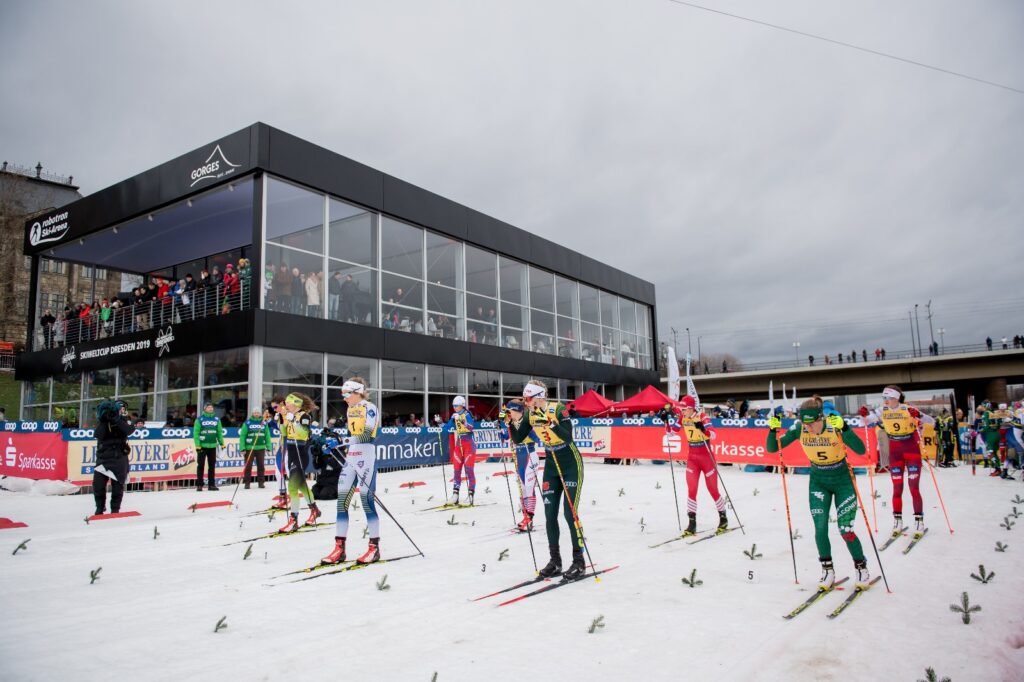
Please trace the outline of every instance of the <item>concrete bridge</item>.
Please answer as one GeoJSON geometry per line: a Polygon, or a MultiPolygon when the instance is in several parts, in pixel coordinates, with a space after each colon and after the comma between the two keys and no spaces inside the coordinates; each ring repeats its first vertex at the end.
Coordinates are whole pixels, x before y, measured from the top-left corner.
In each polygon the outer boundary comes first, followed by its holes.
{"type": "Polygon", "coordinates": [[[895,384],[906,390],[937,389],[954,389],[958,406],[967,406],[967,394],[974,395],[977,403],[986,398],[996,403],[1008,401],[1007,384],[1024,383],[1024,349],[973,352],[960,354],[889,359],[881,361],[741,371],[693,376],[693,381],[702,400],[708,402],[722,402],[731,397],[760,399],[766,397],[769,381],[773,381],[778,395],[784,382],[789,387],[796,386],[801,398],[812,394],[833,395],[875,393],[888,384],[895,384]]]}

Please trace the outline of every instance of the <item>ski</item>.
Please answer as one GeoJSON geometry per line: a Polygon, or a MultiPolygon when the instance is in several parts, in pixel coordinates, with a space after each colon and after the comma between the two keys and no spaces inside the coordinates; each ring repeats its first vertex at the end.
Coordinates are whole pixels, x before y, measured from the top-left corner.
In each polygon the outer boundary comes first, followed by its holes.
{"type": "Polygon", "coordinates": [[[825,596],[834,591],[842,584],[849,580],[849,577],[844,577],[834,582],[830,589],[818,589],[816,593],[812,595],[789,613],[782,617],[786,619],[793,619],[798,615],[825,596]]]}
{"type": "Polygon", "coordinates": [[[616,565],[605,569],[589,572],[577,579],[568,581],[564,580],[546,585],[537,589],[498,604],[499,607],[511,604],[570,584],[577,583],[586,579],[600,575],[609,572],[618,568],[620,566],[616,565]]]}
{"type": "Polygon", "coordinates": [[[685,530],[683,534],[658,543],[653,545],[649,545],[649,548],[654,548],[669,544],[674,542],[692,537],[693,537],[698,533],[686,533],[685,530]]]}
{"type": "Polygon", "coordinates": [[[909,527],[902,527],[897,534],[891,534],[889,538],[879,548],[879,552],[883,551],[893,544],[894,542],[905,534],[909,527]]]}
{"type": "Polygon", "coordinates": [[[270,579],[276,579],[294,575],[306,574],[315,572],[320,570],[332,568],[339,568],[355,562],[352,560],[333,564],[320,562],[310,566],[273,577],[270,579]]]}
{"type": "Polygon", "coordinates": [[[524,581],[503,589],[469,600],[472,601],[478,601],[512,591],[534,584],[545,581],[547,579],[537,576],[529,580],[524,581]]]}
{"type": "Polygon", "coordinates": [[[852,593],[843,600],[832,612],[828,614],[828,618],[833,619],[837,617],[847,608],[858,599],[860,595],[867,591],[882,578],[877,576],[870,581],[866,587],[858,587],[854,589],[852,593]]]}
{"type": "Polygon", "coordinates": [[[396,562],[405,559],[418,557],[422,555],[418,554],[413,554],[405,555],[389,559],[382,559],[375,562],[366,564],[354,563],[338,568],[304,576],[284,583],[276,583],[279,584],[285,584],[299,582],[336,574],[358,570],[371,566],[396,562]]]}
{"type": "Polygon", "coordinates": [[[283,533],[279,531],[251,538],[225,543],[221,546],[228,546],[237,544],[255,542],[260,540],[291,536],[296,534],[315,531],[327,526],[333,526],[335,522],[322,522],[311,526],[304,526],[293,532],[287,533],[283,533]]]}
{"type": "Polygon", "coordinates": [[[441,506],[428,508],[419,511],[425,512],[430,511],[441,511],[470,509],[485,506],[490,506],[497,503],[484,503],[468,505],[470,504],[453,504],[449,503],[441,506]]]}
{"type": "Polygon", "coordinates": [[[272,516],[280,512],[287,512],[288,510],[275,507],[269,507],[269,508],[262,510],[248,513],[243,515],[247,517],[254,516],[264,516],[268,515],[272,516]]]}
{"type": "Polygon", "coordinates": [[[697,544],[697,543],[720,536],[733,531],[738,530],[738,527],[732,527],[722,530],[718,530],[708,535],[703,536],[695,540],[693,540],[687,543],[689,545],[697,544]]]}
{"type": "Polygon", "coordinates": [[[905,555],[909,553],[913,549],[915,545],[919,543],[922,538],[927,534],[928,530],[926,527],[921,534],[922,535],[914,537],[911,541],[903,551],[902,553],[905,555]]]}

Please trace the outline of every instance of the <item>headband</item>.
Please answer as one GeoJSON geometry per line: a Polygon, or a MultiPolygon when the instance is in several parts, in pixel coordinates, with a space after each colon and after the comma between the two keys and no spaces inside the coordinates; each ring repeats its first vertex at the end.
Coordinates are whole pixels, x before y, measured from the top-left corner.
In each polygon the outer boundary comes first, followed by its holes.
{"type": "Polygon", "coordinates": [[[342,394],[353,393],[365,393],[366,387],[361,383],[349,380],[342,385],[341,390],[342,394]]]}
{"type": "Polygon", "coordinates": [[[810,424],[818,421],[822,415],[822,410],[819,408],[803,408],[799,411],[801,422],[810,424]]]}
{"type": "Polygon", "coordinates": [[[290,394],[285,398],[285,402],[298,408],[301,408],[303,404],[303,400],[298,396],[294,394],[290,394]]]}
{"type": "Polygon", "coordinates": [[[888,399],[899,400],[902,394],[897,390],[890,387],[886,387],[882,392],[882,397],[888,399]]]}
{"type": "Polygon", "coordinates": [[[546,397],[546,392],[544,388],[536,384],[528,383],[524,386],[523,393],[523,398],[529,398],[546,397]]]}

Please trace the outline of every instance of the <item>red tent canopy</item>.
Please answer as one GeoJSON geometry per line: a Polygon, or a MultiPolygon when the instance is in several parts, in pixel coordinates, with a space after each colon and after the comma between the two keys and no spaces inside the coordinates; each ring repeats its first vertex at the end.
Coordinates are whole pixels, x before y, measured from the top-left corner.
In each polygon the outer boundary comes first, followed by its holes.
{"type": "Polygon", "coordinates": [[[619,415],[630,413],[657,412],[664,408],[666,404],[680,405],[677,401],[673,400],[653,386],[648,386],[632,397],[613,405],[608,414],[619,415]]]}
{"type": "Polygon", "coordinates": [[[609,408],[614,405],[613,401],[609,400],[591,388],[570,404],[581,417],[590,417],[607,413],[609,408]]]}

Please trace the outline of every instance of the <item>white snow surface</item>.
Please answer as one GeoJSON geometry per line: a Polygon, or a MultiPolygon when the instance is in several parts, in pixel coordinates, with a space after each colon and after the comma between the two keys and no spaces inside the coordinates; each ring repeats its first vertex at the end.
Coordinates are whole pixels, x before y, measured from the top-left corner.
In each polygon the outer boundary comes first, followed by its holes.
{"type": "MultiPolygon", "coordinates": [[[[527,536],[506,534],[513,521],[501,464],[478,464],[478,503],[494,503],[452,513],[420,511],[443,501],[441,472],[435,468],[381,474],[378,492],[427,556],[291,584],[273,577],[315,563],[333,547],[333,526],[289,537],[257,541],[249,560],[242,560],[248,543],[228,544],[275,530],[285,519],[245,515],[268,507],[277,485],[239,491],[236,507],[189,511],[192,502],[230,499],[233,485],[216,492],[173,491],[127,493],[122,510],[138,510],[143,516],[85,524],[93,508],[91,496],[48,497],[0,491],[0,515],[30,526],[0,531],[0,677],[6,680],[261,680],[334,679],[351,674],[377,680],[459,681],[543,679],[548,680],[919,680],[928,666],[953,680],[1024,680],[1024,518],[1010,530],[1000,527],[1024,485],[970,473],[969,468],[936,471],[956,532],[950,536],[927,471],[922,483],[929,534],[909,555],[901,554],[906,538],[881,554],[892,593],[881,582],[835,621],[825,616],[848,592],[831,594],[791,622],[781,617],[811,593],[819,574],[808,503],[807,476],[788,476],[800,585],[794,584],[780,476],[723,467],[722,477],[747,528],[694,545],[681,541],[653,549],[648,546],[678,534],[668,466],[614,466],[587,459],[581,516],[597,566],[621,565],[613,572],[500,608],[499,599],[469,600],[534,576],[527,536]],[[982,609],[967,626],[949,608],[965,590],[982,609]],[[988,585],[973,579],[980,564],[997,575],[988,585]],[[689,589],[680,580],[696,568],[703,585],[689,589]],[[742,553],[755,543],[763,557],[753,562],[742,553]],[[604,627],[589,635],[591,620],[604,615],[604,627]],[[400,489],[400,482],[426,480],[424,487],[400,489]],[[223,615],[228,627],[215,635],[214,626],[223,615]],[[90,585],[90,570],[103,567],[98,580],[90,585]],[[997,540],[1010,545],[1005,554],[994,551],[997,540]],[[389,591],[375,585],[386,574],[389,591]],[[27,549],[11,554],[28,537],[27,549]]],[[[393,522],[382,517],[382,552],[386,559],[414,551],[393,522]]],[[[891,484],[886,474],[875,478],[880,545],[889,528],[891,484]]],[[[363,553],[364,516],[360,509],[351,513],[349,559],[363,553]]],[[[833,554],[839,575],[853,575],[852,560],[832,524],[833,554]]],[[[715,524],[715,509],[701,484],[698,527],[706,530],[715,524]]],[[[857,524],[874,575],[879,570],[859,514],[857,524]]],[[[539,564],[548,558],[544,532],[533,533],[539,564]]],[[[685,524],[685,480],[681,468],[676,475],[685,524]]],[[[871,515],[868,479],[859,477],[860,490],[871,515]]],[[[568,538],[562,525],[563,560],[568,563],[568,538]]],[[[334,502],[324,502],[326,520],[333,519],[334,502]]]]}

